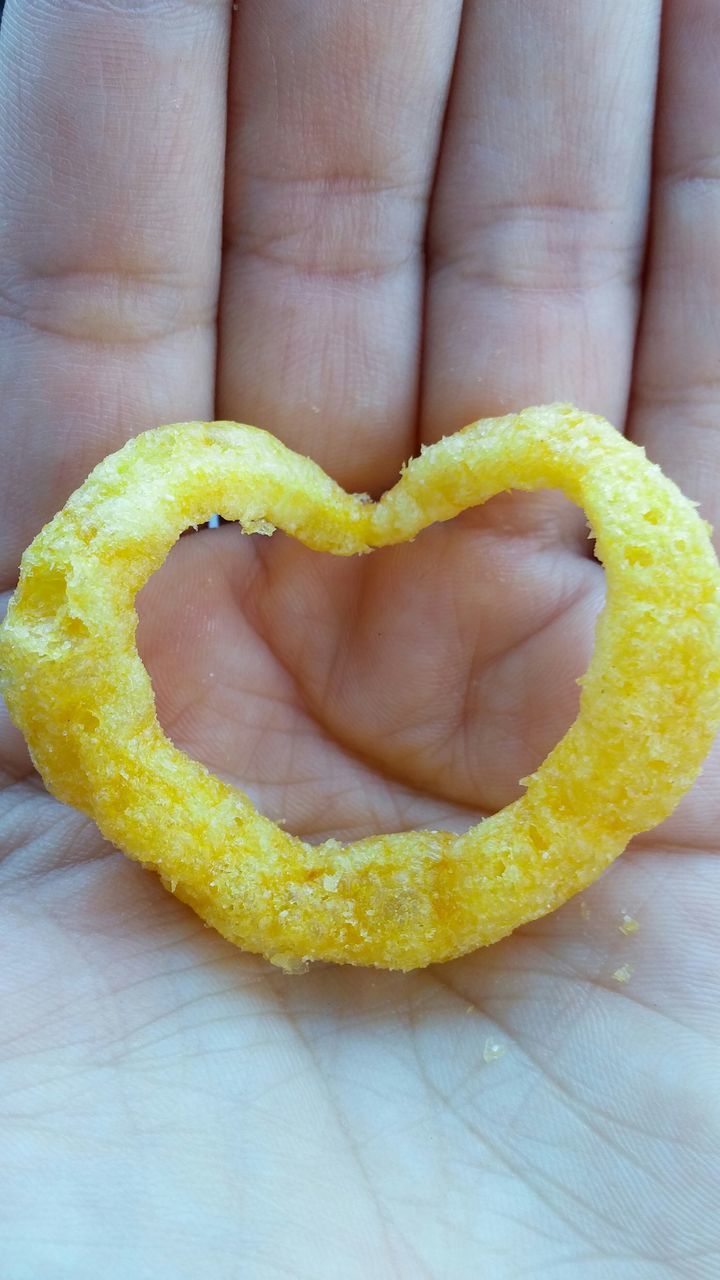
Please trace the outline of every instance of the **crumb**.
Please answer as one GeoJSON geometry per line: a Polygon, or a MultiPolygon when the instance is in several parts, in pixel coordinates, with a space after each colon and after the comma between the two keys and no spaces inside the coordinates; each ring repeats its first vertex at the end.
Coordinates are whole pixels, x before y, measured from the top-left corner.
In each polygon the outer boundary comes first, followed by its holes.
{"type": "Polygon", "coordinates": [[[627,913],[623,913],[620,923],[618,926],[620,932],[626,935],[631,935],[635,933],[639,930],[639,922],[627,913]]]}
{"type": "Polygon", "coordinates": [[[483,1059],[487,1064],[502,1057],[506,1051],[505,1046],[496,1041],[493,1037],[488,1037],[485,1042],[483,1053],[483,1059]]]}
{"type": "Polygon", "coordinates": [[[629,964],[624,964],[612,973],[612,978],[617,982],[623,984],[628,982],[633,973],[633,969],[629,964]]]}
{"type": "Polygon", "coordinates": [[[306,959],[298,957],[290,953],[276,953],[268,957],[270,963],[281,969],[287,975],[297,975],[306,973],[309,969],[309,965],[306,959]]]}

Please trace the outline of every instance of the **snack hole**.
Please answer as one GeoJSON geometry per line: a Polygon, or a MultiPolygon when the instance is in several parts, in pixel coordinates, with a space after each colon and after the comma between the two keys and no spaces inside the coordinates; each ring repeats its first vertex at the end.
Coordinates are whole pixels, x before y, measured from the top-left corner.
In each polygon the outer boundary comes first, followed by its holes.
{"type": "Polygon", "coordinates": [[[530,825],[527,830],[527,834],[530,841],[534,848],[541,851],[545,846],[546,842],[543,838],[538,828],[534,825],[530,825]]]}
{"type": "Polygon", "coordinates": [[[651,552],[648,548],[641,546],[628,546],[625,551],[625,558],[628,563],[634,566],[649,567],[653,562],[653,556],[651,552]]]}
{"type": "Polygon", "coordinates": [[[52,619],[66,602],[67,581],[64,572],[60,569],[39,568],[23,578],[18,593],[23,607],[35,620],[52,619]]]}
{"type": "Polygon", "coordinates": [[[82,728],[85,732],[92,733],[98,728],[99,720],[98,716],[90,710],[84,707],[78,709],[73,718],[74,724],[78,727],[82,728]]]}
{"type": "MultiPolygon", "coordinates": [[[[291,735],[266,723],[271,704],[258,702],[263,690],[228,678],[222,636],[224,579],[213,570],[213,548],[223,536],[239,543],[237,524],[229,524],[218,532],[181,538],[137,596],[137,649],[152,684],[159,724],[175,747],[248,795],[266,817],[312,846],[332,836],[348,839],[342,802],[319,830],[310,829],[304,819],[302,788],[278,787],[276,779],[293,766],[294,752],[291,735]],[[246,730],[248,713],[255,730],[252,753],[246,754],[242,733],[246,730]]],[[[522,777],[533,774],[577,717],[579,703],[578,677],[586,670],[592,647],[592,621],[605,602],[599,592],[595,599],[558,611],[557,636],[577,631],[580,643],[542,645],[534,677],[520,697],[503,695],[494,676],[492,653],[478,662],[477,678],[468,668],[471,685],[436,675],[437,687],[459,707],[468,698],[468,731],[483,765],[474,772],[468,767],[465,791],[456,798],[468,808],[452,820],[452,830],[460,834],[473,826],[472,798],[492,812],[523,795],[522,777]],[[479,802],[473,790],[475,775],[482,775],[484,792],[479,802]]],[[[538,535],[538,521],[557,513],[558,491],[512,492],[491,498],[484,509],[489,527],[503,531],[510,505],[514,522],[538,535]]],[[[448,772],[445,726],[438,717],[441,732],[413,756],[414,743],[409,729],[404,763],[411,762],[410,785],[433,788],[439,766],[448,772]]],[[[516,597],[517,540],[498,536],[471,550],[479,572],[491,563],[490,574],[510,583],[508,597],[516,597]]],[[[444,569],[419,591],[413,573],[416,548],[404,549],[409,591],[426,605],[418,611],[418,632],[430,627],[438,599],[431,585],[448,581],[444,569]]],[[[409,663],[408,679],[390,691],[400,705],[395,722],[402,726],[434,722],[433,712],[415,723],[412,718],[424,683],[409,663]],[[409,698],[406,711],[400,703],[403,693],[409,698]]],[[[370,809],[359,817],[350,800],[353,839],[377,835],[380,824],[370,809]]],[[[393,601],[378,619],[378,669],[384,664],[383,640],[391,630],[393,601]]],[[[567,598],[571,601],[576,586],[575,557],[561,557],[557,572],[567,573],[567,598]]],[[[393,768],[366,738],[361,749],[392,777],[393,768]]],[[[578,506],[564,499],[563,518],[577,517],[578,506]]],[[[384,556],[397,553],[388,548],[377,551],[375,561],[379,568],[384,556]]],[[[544,853],[548,837],[537,833],[537,850],[544,853]]],[[[423,530],[416,541],[433,535],[423,530]]]]}
{"type": "Polygon", "coordinates": [[[80,618],[73,616],[69,616],[65,624],[65,633],[71,639],[79,640],[85,638],[90,634],[87,626],[80,618]]]}

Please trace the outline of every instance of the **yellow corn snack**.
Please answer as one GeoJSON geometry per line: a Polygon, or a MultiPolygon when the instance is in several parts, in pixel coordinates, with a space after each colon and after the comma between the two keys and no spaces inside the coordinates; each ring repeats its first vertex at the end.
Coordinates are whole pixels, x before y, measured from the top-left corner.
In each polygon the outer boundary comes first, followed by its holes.
{"type": "Polygon", "coordinates": [[[407,970],[468,952],[551,910],[595,879],[635,835],[665,818],[695,779],[720,722],[720,572],[707,527],[671,481],[605,421],[560,404],[476,423],[428,448],[409,463],[397,485],[375,504],[347,494],[315,464],[259,429],[227,422],[179,424],[148,431],[103,461],[24,553],[19,583],[0,633],[0,684],[49,791],[91,816],[108,839],[149,868],[226,938],[291,970],[314,958],[407,970]],[[259,814],[242,791],[224,783],[173,746],[157,723],[151,682],[135,648],[135,596],[184,529],[218,512],[250,531],[278,526],[312,549],[347,556],[413,539],[419,531],[509,489],[561,489],[586,511],[607,576],[607,596],[575,723],[527,783],[523,797],[462,835],[426,830],[375,836],[345,846],[332,839],[312,847],[259,814]]]}

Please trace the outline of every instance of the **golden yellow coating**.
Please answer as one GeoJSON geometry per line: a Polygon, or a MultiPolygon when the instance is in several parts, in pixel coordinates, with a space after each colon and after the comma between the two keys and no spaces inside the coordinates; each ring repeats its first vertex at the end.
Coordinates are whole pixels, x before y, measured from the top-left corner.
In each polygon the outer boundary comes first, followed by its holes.
{"type": "Polygon", "coordinates": [[[465,953],[554,908],[593,880],[623,850],[631,836],[663,820],[695,779],[720,721],[720,573],[706,526],[672,482],[603,420],[561,405],[474,424],[434,445],[410,462],[396,486],[374,505],[343,491],[319,467],[256,428],[223,422],[174,425],[143,434],[101,463],[24,554],[19,584],[0,634],[1,683],[13,718],[27,738],[35,762],[51,792],[94,818],[102,832],[133,858],[158,871],[166,885],[228,939],[289,969],[316,958],[406,970],[465,953]],[[278,526],[313,549],[348,556],[411,539],[421,530],[508,489],[560,488],[587,513],[607,575],[607,600],[575,723],[531,779],[522,798],[461,836],[435,830],[376,836],[345,846],[333,840],[311,847],[258,814],[243,792],[227,785],[174,747],[158,726],[151,683],[136,651],[134,597],[185,528],[219,512],[250,531],[278,526]]]}

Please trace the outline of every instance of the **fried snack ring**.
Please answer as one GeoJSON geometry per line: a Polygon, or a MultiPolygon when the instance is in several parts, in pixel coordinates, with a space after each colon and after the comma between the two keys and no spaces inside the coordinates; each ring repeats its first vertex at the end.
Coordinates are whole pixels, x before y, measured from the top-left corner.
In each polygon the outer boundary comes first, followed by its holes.
{"type": "Polygon", "coordinates": [[[603,420],[560,405],[474,424],[426,449],[377,504],[346,493],[316,465],[259,429],[225,422],[177,424],[142,434],[102,462],[24,554],[18,587],[0,635],[1,678],[11,714],[27,738],[36,765],[53,794],[89,814],[107,837],[133,858],[158,871],[166,885],[228,939],[291,970],[313,958],[406,970],[466,953],[549,911],[595,879],[635,835],[663,820],[696,777],[720,721],[720,573],[706,526],[672,482],[603,420]],[[533,776],[523,797],[463,835],[426,831],[368,837],[346,847],[333,839],[312,847],[259,814],[243,792],[225,783],[171,745],[157,722],[151,682],[135,648],[135,596],[184,529],[218,512],[252,531],[277,526],[315,550],[346,556],[413,539],[419,531],[507,489],[560,488],[586,511],[607,576],[607,600],[575,723],[533,776]]]}

